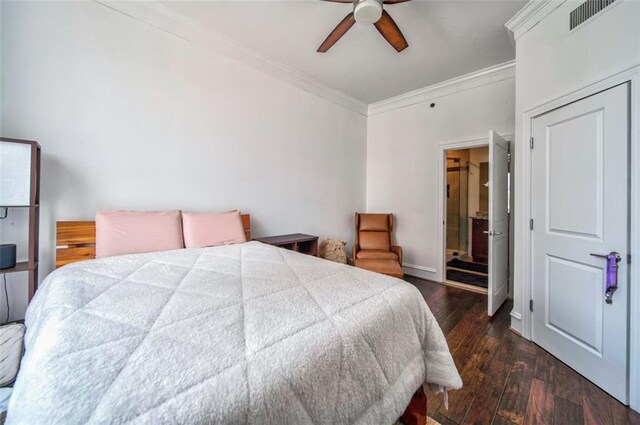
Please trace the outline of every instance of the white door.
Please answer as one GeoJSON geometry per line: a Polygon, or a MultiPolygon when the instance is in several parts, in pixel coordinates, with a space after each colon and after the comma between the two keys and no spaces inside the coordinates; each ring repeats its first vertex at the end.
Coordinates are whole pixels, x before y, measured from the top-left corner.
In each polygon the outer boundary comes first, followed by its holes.
{"type": "Polygon", "coordinates": [[[534,119],[532,123],[533,138],[532,161],[532,287],[532,340],[622,402],[627,404],[628,286],[628,193],[629,111],[628,84],[623,84],[555,110],[534,119]],[[623,260],[618,263],[618,287],[608,304],[606,294],[607,260],[591,254],[605,255],[618,252],[623,260]]]}
{"type": "Polygon", "coordinates": [[[489,223],[488,227],[489,255],[488,307],[488,313],[491,317],[505,301],[508,294],[508,253],[509,227],[508,202],[509,142],[491,130],[489,136],[489,223]]]}

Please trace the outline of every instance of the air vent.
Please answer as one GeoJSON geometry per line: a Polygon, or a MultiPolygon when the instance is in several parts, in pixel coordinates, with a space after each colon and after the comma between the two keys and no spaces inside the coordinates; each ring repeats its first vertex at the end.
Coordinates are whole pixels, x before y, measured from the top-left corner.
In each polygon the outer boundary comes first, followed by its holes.
{"type": "Polygon", "coordinates": [[[570,14],[570,30],[574,29],[601,11],[616,1],[617,0],[587,0],[579,6],[573,10],[570,14]]]}

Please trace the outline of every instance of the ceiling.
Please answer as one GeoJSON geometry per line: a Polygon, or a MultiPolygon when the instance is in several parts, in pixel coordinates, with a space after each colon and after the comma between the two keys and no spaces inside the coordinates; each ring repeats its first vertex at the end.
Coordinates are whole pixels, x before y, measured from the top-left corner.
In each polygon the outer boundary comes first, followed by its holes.
{"type": "Polygon", "coordinates": [[[397,23],[409,43],[409,48],[399,54],[386,42],[373,26],[356,25],[324,55],[315,51],[328,34],[352,9],[352,5],[313,0],[247,0],[225,1],[182,1],[160,1],[163,5],[216,31],[260,54],[311,76],[325,84],[369,104],[478,70],[514,59],[514,49],[504,25],[528,0],[416,0],[384,7],[397,23]]]}

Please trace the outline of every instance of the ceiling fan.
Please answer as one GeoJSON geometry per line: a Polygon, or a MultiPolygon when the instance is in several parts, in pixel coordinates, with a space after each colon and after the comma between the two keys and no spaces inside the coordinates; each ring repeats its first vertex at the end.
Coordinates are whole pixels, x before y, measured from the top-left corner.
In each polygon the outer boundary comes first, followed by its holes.
{"type": "Polygon", "coordinates": [[[383,9],[383,4],[389,5],[406,2],[411,0],[322,0],[339,3],[352,3],[354,11],[350,13],[341,21],[320,46],[317,51],[321,53],[325,53],[357,22],[363,25],[374,24],[383,37],[400,53],[409,45],[395,22],[387,12],[383,9]]]}

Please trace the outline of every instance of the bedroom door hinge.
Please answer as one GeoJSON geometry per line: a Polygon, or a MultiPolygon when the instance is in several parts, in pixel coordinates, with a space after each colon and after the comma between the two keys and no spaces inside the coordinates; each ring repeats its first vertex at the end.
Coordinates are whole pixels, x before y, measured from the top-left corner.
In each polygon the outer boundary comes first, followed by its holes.
{"type": "Polygon", "coordinates": [[[534,230],[534,220],[532,219],[530,219],[530,230],[534,230]]]}
{"type": "Polygon", "coordinates": [[[529,308],[531,312],[535,311],[533,309],[533,300],[531,299],[529,304],[529,308]]]}
{"type": "Polygon", "coordinates": [[[508,164],[511,164],[512,160],[512,156],[511,153],[508,153],[507,156],[508,164]]]}
{"type": "Polygon", "coordinates": [[[534,149],[534,139],[532,136],[530,139],[530,149],[534,149]]]}
{"type": "Polygon", "coordinates": [[[631,264],[631,254],[627,254],[627,264],[631,264]]]}

